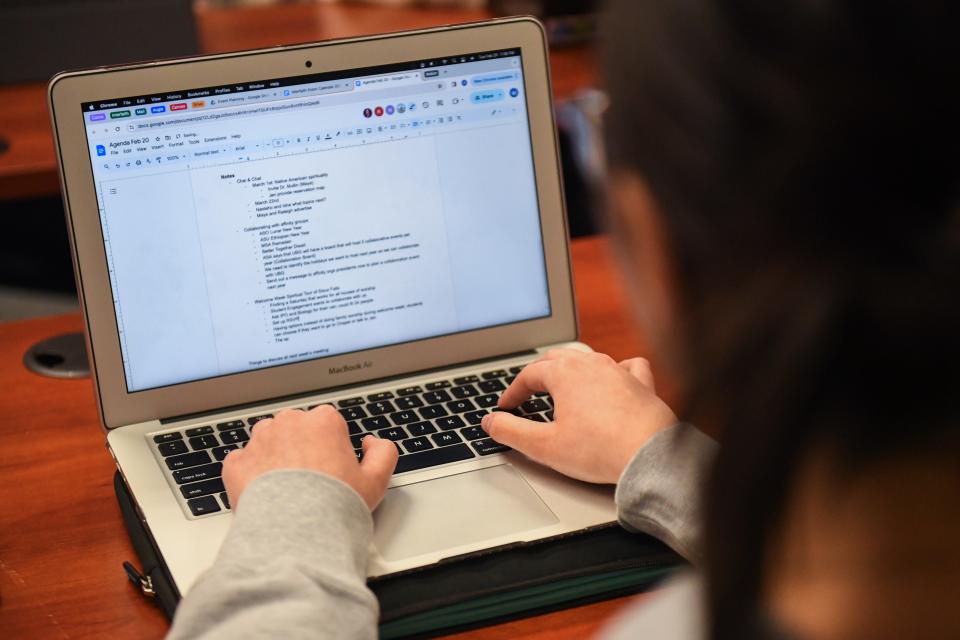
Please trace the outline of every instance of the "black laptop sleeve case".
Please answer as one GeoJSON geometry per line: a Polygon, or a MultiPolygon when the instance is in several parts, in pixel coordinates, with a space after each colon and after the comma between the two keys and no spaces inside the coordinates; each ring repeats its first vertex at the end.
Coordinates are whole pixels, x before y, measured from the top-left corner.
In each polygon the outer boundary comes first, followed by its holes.
{"type": "MultiPolygon", "coordinates": [[[[381,638],[427,637],[454,632],[639,592],[650,588],[683,564],[683,560],[661,542],[647,535],[629,533],[614,525],[569,536],[504,548],[439,563],[422,569],[372,580],[368,584],[378,598],[381,611],[379,633],[381,638]]],[[[118,472],[113,482],[124,522],[138,557],[142,571],[129,567],[128,574],[141,590],[152,596],[170,619],[174,615],[179,597],[161,556],[140,519],[127,488],[118,472]]]]}

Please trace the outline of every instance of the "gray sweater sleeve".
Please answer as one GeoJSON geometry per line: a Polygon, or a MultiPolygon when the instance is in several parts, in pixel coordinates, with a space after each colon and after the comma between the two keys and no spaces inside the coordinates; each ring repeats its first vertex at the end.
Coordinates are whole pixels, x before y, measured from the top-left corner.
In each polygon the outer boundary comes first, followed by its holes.
{"type": "Polygon", "coordinates": [[[655,435],[637,453],[625,469],[618,482],[615,496],[620,523],[630,531],[647,533],[661,540],[694,564],[699,564],[702,558],[701,529],[701,492],[718,447],[716,442],[689,424],[679,423],[655,435]]]}
{"type": "MultiPolygon", "coordinates": [[[[362,499],[344,483],[323,474],[299,469],[266,473],[249,485],[234,515],[233,524],[212,567],[199,578],[179,606],[168,639],[256,638],[267,637],[300,638],[376,638],[378,605],[365,583],[368,548],[372,533],[372,518],[362,499]]],[[[656,435],[635,456],[618,482],[616,497],[620,519],[626,528],[659,537],[688,559],[699,559],[699,533],[698,494],[706,468],[716,449],[716,443],[689,425],[679,424],[656,435]]]]}
{"type": "Polygon", "coordinates": [[[180,604],[168,638],[376,638],[378,604],[365,582],[369,543],[372,533],[372,518],[363,500],[347,485],[327,475],[303,470],[286,470],[267,473],[251,483],[241,499],[230,530],[212,567],[200,577],[180,604]]]}

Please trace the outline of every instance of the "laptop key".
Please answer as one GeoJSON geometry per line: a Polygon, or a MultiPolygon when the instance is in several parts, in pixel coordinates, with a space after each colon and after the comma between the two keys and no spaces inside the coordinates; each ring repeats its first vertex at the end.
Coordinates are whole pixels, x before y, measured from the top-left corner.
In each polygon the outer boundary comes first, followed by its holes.
{"type": "Polygon", "coordinates": [[[169,457],[165,459],[165,463],[170,470],[175,470],[182,469],[208,463],[212,460],[206,450],[181,455],[169,457]]]}
{"type": "Polygon", "coordinates": [[[243,428],[245,426],[242,420],[236,419],[238,420],[232,420],[220,423],[216,425],[218,431],[230,430],[239,428],[243,428]]]}
{"type": "Polygon", "coordinates": [[[354,435],[362,434],[362,430],[356,421],[348,421],[347,423],[349,434],[354,435]]]}
{"type": "Polygon", "coordinates": [[[436,432],[436,428],[428,421],[420,421],[406,425],[408,432],[413,436],[421,436],[436,432]]]}
{"type": "Polygon", "coordinates": [[[470,384],[466,384],[458,387],[453,387],[450,391],[455,398],[461,399],[479,395],[477,388],[470,384]]]}
{"type": "Polygon", "coordinates": [[[404,396],[396,399],[395,403],[398,409],[403,410],[421,407],[425,404],[422,399],[415,395],[408,396],[404,396]]]}
{"type": "Polygon", "coordinates": [[[210,464],[174,471],[172,475],[177,484],[183,484],[219,477],[222,475],[222,463],[216,462],[210,464]]]}
{"type": "Polygon", "coordinates": [[[490,438],[485,438],[471,442],[471,445],[479,455],[483,456],[511,450],[510,448],[497,442],[490,438]]]}
{"type": "Polygon", "coordinates": [[[237,444],[244,442],[250,439],[244,429],[237,429],[221,432],[220,437],[224,445],[237,444]]]}
{"type": "Polygon", "coordinates": [[[341,408],[357,406],[365,403],[363,397],[353,397],[355,398],[350,398],[339,400],[337,404],[341,408]]]}
{"type": "Polygon", "coordinates": [[[204,435],[203,436],[193,437],[189,439],[191,448],[196,451],[199,450],[212,448],[220,445],[220,443],[214,435],[204,435]]]}
{"type": "Polygon", "coordinates": [[[548,421],[552,422],[554,419],[554,410],[550,410],[545,412],[545,416],[547,420],[548,421]]]}
{"type": "Polygon", "coordinates": [[[345,420],[358,420],[367,417],[367,415],[363,408],[359,407],[350,407],[348,408],[340,409],[340,413],[345,420]]]}
{"type": "Polygon", "coordinates": [[[495,407],[497,404],[499,399],[499,395],[491,393],[491,394],[484,395],[474,398],[474,401],[478,407],[485,408],[495,407]]]}
{"type": "Polygon", "coordinates": [[[393,392],[389,391],[385,391],[367,395],[367,402],[377,402],[395,398],[393,392]]]}
{"type": "Polygon", "coordinates": [[[205,435],[213,433],[213,428],[209,426],[201,426],[203,427],[198,427],[187,429],[185,433],[187,437],[192,437],[205,435]]]}
{"type": "Polygon", "coordinates": [[[195,516],[207,515],[211,513],[215,513],[222,510],[216,500],[213,496],[205,496],[186,501],[192,513],[195,516]]]}
{"type": "Polygon", "coordinates": [[[466,376],[458,377],[453,379],[454,385],[462,385],[466,384],[479,382],[480,378],[476,375],[468,375],[466,376]]]}
{"type": "Polygon", "coordinates": [[[370,414],[375,416],[396,411],[396,409],[390,401],[378,401],[367,404],[366,409],[370,414]]]}
{"type": "Polygon", "coordinates": [[[188,499],[225,491],[225,487],[221,478],[213,478],[215,479],[206,480],[181,486],[180,490],[184,498],[188,499]]]}
{"type": "Polygon", "coordinates": [[[446,380],[442,380],[429,383],[424,385],[427,391],[432,391],[441,389],[446,388],[452,386],[450,381],[446,380]]]}
{"type": "Polygon", "coordinates": [[[493,379],[481,381],[478,385],[481,391],[485,393],[492,393],[505,390],[506,387],[500,379],[493,379]]]}
{"type": "Polygon", "coordinates": [[[522,403],[521,406],[522,410],[526,413],[536,413],[548,410],[551,408],[545,401],[539,398],[533,398],[522,403]]]}
{"type": "Polygon", "coordinates": [[[446,409],[440,405],[434,405],[421,408],[419,412],[422,418],[427,419],[431,419],[447,415],[446,409]]]}
{"type": "Polygon", "coordinates": [[[390,417],[391,421],[395,424],[406,424],[418,421],[419,417],[414,411],[410,410],[400,411],[391,414],[390,417]]]}
{"type": "Polygon", "coordinates": [[[220,493],[220,499],[226,509],[231,509],[228,495],[226,491],[220,493]]]}
{"type": "Polygon", "coordinates": [[[461,435],[466,439],[470,441],[475,440],[482,438],[487,437],[486,433],[481,427],[477,426],[472,426],[465,428],[460,431],[461,435]]]}
{"type": "Polygon", "coordinates": [[[469,448],[464,444],[443,447],[401,456],[398,460],[394,473],[401,473],[469,459],[475,457],[469,448]]]}
{"type": "Polygon", "coordinates": [[[362,461],[363,455],[362,449],[354,449],[354,452],[356,456],[358,462],[362,461]]]}
{"type": "Polygon", "coordinates": [[[355,449],[361,449],[362,445],[362,441],[363,437],[368,434],[364,434],[360,435],[349,435],[352,444],[355,449]]]}
{"type": "Polygon", "coordinates": [[[397,390],[397,395],[402,397],[420,393],[424,390],[418,385],[414,386],[404,387],[397,390]]]}
{"type": "Polygon", "coordinates": [[[154,442],[158,444],[170,442],[183,439],[183,434],[179,432],[169,432],[171,433],[160,434],[153,437],[154,442]]]}
{"type": "Polygon", "coordinates": [[[238,446],[234,444],[222,446],[220,447],[216,447],[211,450],[216,461],[222,461],[226,456],[229,451],[238,449],[238,446]]]}
{"type": "Polygon", "coordinates": [[[270,413],[266,413],[268,414],[264,414],[250,417],[247,419],[248,425],[252,427],[261,421],[275,417],[270,413]]]}
{"type": "Polygon", "coordinates": [[[436,423],[439,428],[445,430],[456,429],[465,426],[466,424],[462,418],[456,414],[452,416],[437,418],[436,423]]]}
{"type": "Polygon", "coordinates": [[[467,411],[471,411],[476,409],[475,405],[468,399],[462,400],[455,400],[447,403],[446,406],[451,413],[462,413],[467,411]]]}
{"type": "Polygon", "coordinates": [[[480,410],[464,413],[463,416],[467,423],[471,425],[478,425],[481,423],[483,416],[489,412],[484,409],[480,410]]]}
{"type": "Polygon", "coordinates": [[[409,453],[413,453],[434,448],[433,446],[428,438],[422,437],[415,437],[404,440],[400,443],[409,453]]]}
{"type": "Polygon", "coordinates": [[[377,435],[381,438],[397,441],[406,439],[408,435],[402,427],[393,427],[391,428],[383,429],[377,432],[377,435]]]}
{"type": "Polygon", "coordinates": [[[485,380],[490,380],[505,377],[509,374],[506,370],[502,369],[497,370],[491,371],[483,373],[481,377],[485,380]]]}
{"type": "Polygon", "coordinates": [[[188,446],[181,440],[174,440],[174,441],[162,443],[157,447],[162,456],[166,457],[179,454],[188,453],[188,446]]]}
{"type": "Polygon", "coordinates": [[[450,394],[443,390],[439,390],[435,391],[430,391],[423,394],[423,397],[426,402],[430,404],[437,404],[441,402],[445,402],[451,400],[450,394]]]}
{"type": "Polygon", "coordinates": [[[537,413],[532,414],[528,414],[524,416],[527,419],[537,422],[548,422],[541,414],[537,413]]]}
{"type": "Polygon", "coordinates": [[[505,409],[506,408],[497,407],[493,408],[493,411],[499,411],[509,413],[516,416],[521,417],[523,416],[523,412],[519,408],[505,409]]]}
{"type": "Polygon", "coordinates": [[[430,437],[438,447],[460,443],[464,442],[463,441],[459,434],[453,430],[448,432],[443,432],[431,435],[430,437]]]}
{"type": "Polygon", "coordinates": [[[523,369],[525,365],[521,365],[519,366],[515,366],[510,368],[509,371],[510,373],[515,375],[519,373],[523,369]]]}
{"type": "Polygon", "coordinates": [[[516,375],[510,375],[503,379],[507,385],[512,384],[515,379],[516,379],[516,375]]]}
{"type": "Polygon", "coordinates": [[[363,419],[361,422],[365,429],[370,430],[375,430],[389,428],[391,425],[386,416],[376,416],[363,419]]]}

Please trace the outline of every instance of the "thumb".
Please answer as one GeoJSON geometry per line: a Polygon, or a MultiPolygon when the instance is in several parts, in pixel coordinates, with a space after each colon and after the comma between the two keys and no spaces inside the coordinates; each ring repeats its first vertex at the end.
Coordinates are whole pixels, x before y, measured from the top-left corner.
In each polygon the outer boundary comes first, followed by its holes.
{"type": "Polygon", "coordinates": [[[380,501],[397,463],[398,455],[397,448],[393,441],[372,436],[364,438],[362,442],[363,456],[360,466],[365,482],[372,491],[370,497],[375,498],[370,507],[374,508],[380,501]]]}
{"type": "Polygon", "coordinates": [[[519,451],[536,460],[541,460],[552,424],[545,424],[518,417],[510,413],[502,411],[495,411],[484,416],[480,426],[496,441],[519,451]]]}

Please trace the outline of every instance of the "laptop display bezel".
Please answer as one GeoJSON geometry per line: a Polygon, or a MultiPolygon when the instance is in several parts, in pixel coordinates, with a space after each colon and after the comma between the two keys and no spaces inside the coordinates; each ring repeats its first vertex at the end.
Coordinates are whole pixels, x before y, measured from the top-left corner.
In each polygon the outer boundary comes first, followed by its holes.
{"type": "Polygon", "coordinates": [[[548,55],[542,24],[531,18],[514,18],[473,24],[336,41],[61,74],[50,81],[49,100],[78,286],[101,419],[107,429],[146,421],[203,412],[428,370],[577,339],[577,325],[569,261],[566,221],[551,96],[548,55]],[[541,318],[301,362],[128,393],[85,130],[80,104],[105,97],[177,90],[183,87],[248,81],[252,78],[301,75],[452,55],[464,52],[516,48],[521,49],[547,278],[552,315],[541,318]]]}

